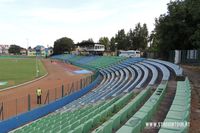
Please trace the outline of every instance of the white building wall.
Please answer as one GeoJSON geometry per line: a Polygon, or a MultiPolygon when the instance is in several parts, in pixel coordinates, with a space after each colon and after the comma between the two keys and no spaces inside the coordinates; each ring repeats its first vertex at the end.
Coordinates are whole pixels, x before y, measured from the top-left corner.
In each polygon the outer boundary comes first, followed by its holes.
{"type": "Polygon", "coordinates": [[[9,54],[8,50],[10,46],[11,45],[4,45],[0,44],[0,54],[9,54]]]}

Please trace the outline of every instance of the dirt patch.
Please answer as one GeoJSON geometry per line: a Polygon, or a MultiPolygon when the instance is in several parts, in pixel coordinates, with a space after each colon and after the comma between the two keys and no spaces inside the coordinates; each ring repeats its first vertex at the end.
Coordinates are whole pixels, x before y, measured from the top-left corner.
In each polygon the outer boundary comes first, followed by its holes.
{"type": "MultiPolygon", "coordinates": [[[[0,92],[0,109],[2,104],[4,109],[3,113],[4,119],[8,118],[15,115],[28,111],[28,101],[29,99],[31,103],[30,108],[34,108],[38,106],[36,102],[36,89],[41,87],[42,91],[42,103],[45,103],[53,101],[61,97],[63,92],[62,91],[62,84],[64,87],[64,94],[67,94],[71,92],[71,91],[75,91],[81,88],[81,86],[86,86],[91,80],[89,79],[90,75],[88,74],[72,74],[73,70],[79,70],[81,69],[77,67],[69,64],[64,64],[66,63],[55,61],[57,62],[53,63],[52,64],[50,60],[42,60],[43,63],[48,72],[48,75],[44,78],[35,82],[18,87],[0,92]],[[82,79],[87,79],[87,82],[82,83],[82,79]]],[[[0,113],[0,121],[2,116],[1,111],[0,113]]]]}
{"type": "Polygon", "coordinates": [[[191,106],[190,123],[190,133],[200,133],[200,67],[198,66],[192,66],[182,65],[183,68],[186,75],[189,79],[192,87],[192,93],[191,106]]]}

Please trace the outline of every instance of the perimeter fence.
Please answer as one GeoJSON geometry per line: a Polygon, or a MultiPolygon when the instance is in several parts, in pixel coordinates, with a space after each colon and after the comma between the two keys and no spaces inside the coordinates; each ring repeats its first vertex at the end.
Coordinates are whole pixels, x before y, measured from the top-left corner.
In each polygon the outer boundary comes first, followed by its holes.
{"type": "Polygon", "coordinates": [[[37,100],[36,89],[27,94],[14,99],[13,97],[9,98],[9,100],[4,100],[4,96],[1,96],[0,99],[0,121],[3,120],[7,119],[11,117],[16,116],[20,114],[34,109],[40,106],[42,106],[46,104],[48,104],[61,98],[69,95],[80,90],[88,85],[96,78],[97,74],[93,74],[95,75],[89,75],[81,79],[66,83],[61,84],[57,86],[55,86],[51,88],[41,88],[42,90],[41,104],[37,104],[37,100]]]}

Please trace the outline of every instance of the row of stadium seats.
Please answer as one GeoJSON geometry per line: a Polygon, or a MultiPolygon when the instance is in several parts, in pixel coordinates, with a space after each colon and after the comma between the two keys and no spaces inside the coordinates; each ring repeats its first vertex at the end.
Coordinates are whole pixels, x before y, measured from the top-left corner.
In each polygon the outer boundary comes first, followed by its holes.
{"type": "MultiPolygon", "coordinates": [[[[126,77],[129,77],[127,73],[128,73],[126,69],[124,71],[123,66],[123,65],[122,63],[116,66],[112,66],[110,69],[106,70],[105,69],[101,71],[100,71],[104,77],[107,74],[108,79],[104,78],[103,77],[102,85],[97,88],[92,92],[93,94],[86,95],[85,97],[81,98],[75,102],[72,102],[71,105],[76,107],[79,105],[80,106],[92,100],[92,102],[95,102],[95,100],[100,98],[104,95],[114,94],[111,96],[116,96],[117,93],[113,94],[113,92],[115,92],[113,88],[114,88],[119,85],[116,81],[118,81],[120,84],[123,80],[126,81],[128,78],[126,77]],[[123,76],[121,76],[125,74],[123,73],[126,73],[126,76],[123,76]],[[115,70],[120,70],[120,71],[119,72],[115,70]],[[105,71],[105,73],[102,72],[105,71]],[[113,86],[112,87],[112,88],[109,87],[113,86]],[[125,77],[125,80],[124,79],[124,78],[125,77]],[[107,85],[106,83],[107,81],[107,85]],[[111,89],[108,89],[109,88],[111,89]]],[[[132,85],[136,84],[141,78],[142,76],[142,69],[136,66],[127,67],[131,63],[133,63],[134,58],[124,61],[124,64],[128,69],[132,74],[132,80],[129,79],[128,82],[133,84],[132,85]],[[137,81],[136,79],[134,83],[133,81],[134,79],[133,77],[135,70],[138,74],[137,81]],[[135,68],[134,70],[132,69],[135,68]]],[[[120,94],[126,86],[130,88],[134,88],[134,86],[130,86],[130,84],[126,84],[122,83],[119,87],[115,89],[118,93],[119,94],[120,94]],[[122,91],[120,91],[121,89],[122,91]]],[[[152,73],[156,73],[156,77],[155,75],[152,81],[156,79],[158,74],[156,69],[152,69],[156,67],[146,63],[142,63],[148,65],[148,67],[150,66],[152,73]]],[[[101,99],[106,99],[106,96],[105,96],[101,99]]],[[[143,80],[144,81],[140,81],[140,84],[145,81],[143,80]]],[[[140,57],[140,61],[142,61],[140,57]]],[[[69,106],[71,106],[70,105],[66,105],[69,106]]],[[[164,73],[163,75],[165,75],[164,73]]],[[[126,90],[125,92],[127,92],[126,90]]]]}
{"type": "Polygon", "coordinates": [[[46,117],[34,122],[33,123],[15,131],[16,132],[40,132],[38,131],[45,132],[60,132],[58,131],[65,132],[70,132],[68,131],[73,130],[77,127],[81,124],[83,124],[83,130],[85,130],[85,132],[88,132],[88,126],[91,127],[91,125],[87,123],[91,123],[91,120],[94,119],[93,122],[94,125],[99,123],[98,122],[98,121],[110,113],[112,112],[110,111],[114,111],[114,109],[122,107],[125,104],[133,97],[133,93],[130,93],[125,95],[119,99],[118,97],[112,99],[105,102],[96,103],[94,106],[91,106],[91,105],[72,112],[65,112],[54,114],[49,115],[46,117]]]}
{"type": "Polygon", "coordinates": [[[167,87],[167,83],[163,83],[159,85],[156,90],[151,96],[139,110],[116,132],[118,133],[140,133],[144,129],[146,124],[145,123],[149,121],[152,117],[154,113],[155,115],[156,110],[158,107],[166,92],[167,87]]]}
{"type": "MultiPolygon", "coordinates": [[[[103,79],[102,83],[90,93],[88,94],[76,101],[71,103],[72,104],[67,105],[68,107],[71,105],[78,107],[84,104],[91,103],[91,102],[93,103],[99,100],[103,100],[108,98],[112,96],[116,96],[120,94],[122,93],[120,92],[126,91],[127,87],[128,89],[132,89],[138,84],[136,83],[140,83],[139,80],[141,79],[142,75],[142,70],[138,67],[131,64],[128,65],[130,65],[129,67],[126,63],[126,66],[120,65],[114,65],[111,67],[106,69],[100,70],[101,75],[102,73],[103,79]],[[132,72],[137,73],[139,72],[136,82],[134,82],[135,77],[136,78],[135,74],[132,72]],[[135,70],[133,69],[137,67],[137,69],[135,70]]],[[[143,59],[138,59],[137,62],[142,60],[143,59]]],[[[131,62],[134,63],[136,63],[136,59],[135,58],[135,62],[131,62]]],[[[132,58],[131,60],[133,60],[132,58]]],[[[129,63],[131,63],[130,61],[129,63]]],[[[123,64],[122,62],[121,64],[123,64]]],[[[143,80],[142,82],[144,82],[143,80]]]]}
{"type": "Polygon", "coordinates": [[[58,59],[63,60],[67,62],[72,62],[70,63],[80,66],[82,66],[84,63],[84,68],[85,66],[89,66],[93,68],[94,70],[94,68],[99,69],[107,67],[112,64],[114,64],[122,60],[127,59],[123,57],[111,56],[78,56],[72,55],[66,54],[68,55],[57,55],[52,57],[52,59],[58,59]]]}
{"type": "Polygon", "coordinates": [[[150,87],[148,87],[148,88],[142,91],[136,96],[132,93],[129,93],[120,98],[120,99],[117,97],[111,100],[110,100],[93,105],[95,106],[90,106],[71,112],[66,112],[55,114],[49,115],[46,117],[34,122],[15,131],[16,133],[21,132],[19,133],[32,132],[56,132],[83,133],[87,133],[95,127],[99,126],[106,117],[113,116],[108,120],[112,123],[108,124],[105,124],[109,122],[107,122],[102,125],[94,131],[92,132],[100,132],[97,130],[102,130],[107,133],[109,131],[113,129],[118,129],[120,125],[120,123],[122,123],[131,115],[136,111],[138,107],[140,107],[142,103],[143,103],[150,93],[150,87]],[[119,111],[113,115],[113,113],[117,111],[118,109],[119,111]],[[111,124],[111,129],[110,127],[111,124]]]}
{"type": "Polygon", "coordinates": [[[148,71],[151,70],[153,74],[152,75],[151,81],[148,83],[151,85],[155,83],[157,78],[158,78],[158,70],[162,72],[163,78],[163,80],[168,80],[170,75],[168,68],[163,65],[159,63],[149,61],[142,58],[131,58],[124,61],[123,61],[119,64],[112,65],[111,67],[104,69],[100,70],[100,72],[103,78],[103,80],[97,88],[87,95],[74,102],[73,102],[65,107],[64,106],[65,109],[71,107],[70,105],[72,105],[76,107],[79,107],[85,104],[97,101],[99,100],[103,100],[112,96],[116,96],[122,93],[126,93],[133,90],[135,88],[140,88],[144,84],[147,79],[148,75],[148,71]],[[141,63],[136,63],[139,62],[141,63]]]}
{"type": "Polygon", "coordinates": [[[147,88],[143,90],[132,100],[118,112],[111,117],[110,118],[109,120],[108,120],[100,126],[93,131],[93,133],[111,133],[113,131],[117,131],[115,130],[119,129],[120,125],[126,121],[131,115],[135,113],[138,108],[145,102],[145,98],[146,100],[149,94],[150,96],[150,89],[152,88],[148,87],[147,88]],[[109,125],[108,122],[109,124],[110,122],[110,126],[106,126],[109,125]]]}
{"type": "MultiPolygon", "coordinates": [[[[103,75],[103,80],[97,88],[89,95],[82,98],[77,101],[77,104],[71,103],[71,105],[76,106],[81,103],[81,105],[84,104],[91,102],[91,101],[94,102],[100,99],[105,99],[110,97],[111,96],[116,96],[122,93],[123,92],[127,93],[135,88],[140,88],[145,82],[148,76],[148,70],[150,69],[152,73],[152,77],[150,82],[148,83],[151,85],[155,84],[156,80],[158,77],[158,70],[162,72],[163,77],[162,80],[168,80],[170,75],[168,68],[160,63],[156,63],[160,61],[158,60],[157,62],[148,60],[142,61],[145,59],[139,58],[130,58],[117,65],[113,65],[107,69],[104,69],[99,72],[103,75]],[[142,63],[134,65],[137,59],[139,62],[143,61],[142,63]]],[[[82,57],[86,60],[88,58],[93,58],[89,56],[90,57],[82,57]]],[[[169,63],[167,64],[171,64],[173,63],[169,63]]]]}
{"type": "MultiPolygon", "coordinates": [[[[149,92],[149,87],[139,93],[136,97],[123,108],[122,107],[132,98],[132,93],[127,94],[120,99],[119,100],[115,99],[109,101],[102,104],[102,103],[92,107],[82,109],[77,111],[57,114],[54,116],[49,115],[49,116],[30,125],[22,128],[16,131],[17,132],[38,131],[62,132],[79,133],[86,133],[90,131],[94,127],[98,124],[99,120],[109,115],[117,107],[122,109],[111,117],[104,123],[99,127],[94,130],[93,133],[112,133],[112,131],[117,129],[120,127],[120,123],[122,123],[127,120],[128,117],[132,115],[133,112],[137,110],[138,104],[142,103],[149,92]],[[37,125],[47,126],[46,128],[42,127],[38,127],[37,125]],[[63,122],[59,120],[69,121],[68,122],[63,122]],[[51,127],[50,124],[48,122],[52,123],[51,127]],[[89,120],[84,122],[88,118],[89,120]],[[46,123],[44,125],[40,123],[46,123]],[[62,124],[64,123],[67,125],[62,124]]],[[[151,119],[152,115],[156,112],[156,109],[164,96],[166,90],[167,82],[158,86],[156,90],[153,94],[143,106],[126,122],[124,126],[123,126],[117,131],[118,133],[141,132],[145,126],[145,122],[151,119]]],[[[166,119],[165,118],[165,122],[169,122],[180,120],[180,121],[184,120],[186,121],[189,119],[188,116],[189,107],[188,108],[182,107],[183,104],[188,105],[188,101],[190,104],[190,88],[188,79],[184,82],[178,82],[177,90],[175,98],[166,119]],[[168,115],[176,110],[177,114],[176,115],[172,115],[173,119],[168,115]],[[185,111],[187,112],[187,115],[180,116],[181,111],[185,111]],[[185,100],[185,103],[180,102],[181,100],[185,100]],[[185,88],[184,90],[180,88],[185,88]]],[[[171,130],[176,131],[174,128],[170,130],[164,127],[158,132],[164,133],[171,132],[171,130]]],[[[181,114],[186,114],[185,112],[181,114]]]]}
{"type": "Polygon", "coordinates": [[[169,62],[160,60],[150,59],[148,60],[152,61],[157,62],[165,65],[171,69],[173,69],[173,70],[177,76],[182,76],[183,72],[183,69],[179,66],[169,62]]]}
{"type": "Polygon", "coordinates": [[[113,131],[122,132],[133,132],[131,131],[142,132],[146,122],[151,119],[152,115],[154,114],[166,91],[167,82],[170,77],[170,71],[172,71],[178,76],[182,75],[181,68],[171,63],[159,60],[146,59],[142,58],[127,58],[127,59],[119,57],[89,56],[61,55],[52,57],[52,59],[56,59],[71,63],[81,67],[90,69],[91,70],[96,70],[100,73],[101,79],[100,84],[88,93],[83,96],[59,109],[47,116],[41,119],[19,129],[15,132],[40,132],[38,131],[44,132],[48,131],[52,132],[56,132],[85,133],[91,131],[99,133],[108,133],[113,131]],[[161,75],[161,83],[151,97],[145,102],[145,100],[150,92],[151,86],[157,84],[159,75],[161,75]],[[133,100],[133,90],[139,90],[140,92],[133,100]],[[121,126],[125,121],[126,123],[121,128],[121,126]],[[116,113],[115,110],[119,110],[116,113]]]}
{"type": "Polygon", "coordinates": [[[148,61],[144,61],[144,62],[155,66],[161,71],[163,75],[162,80],[167,81],[169,80],[170,76],[170,72],[168,68],[162,64],[155,62],[154,62],[147,60],[148,61]]]}
{"type": "Polygon", "coordinates": [[[174,126],[170,125],[172,126],[167,125],[163,125],[159,131],[159,133],[167,133],[184,132],[184,133],[189,131],[189,126],[187,125],[190,118],[190,110],[191,94],[191,90],[188,78],[187,77],[185,81],[178,81],[177,86],[176,93],[172,104],[169,111],[168,112],[166,117],[164,121],[165,124],[169,123],[174,124],[174,126]],[[182,127],[180,124],[179,126],[174,123],[181,122],[182,122],[182,127]]]}
{"type": "MultiPolygon", "coordinates": [[[[81,64],[93,66],[93,65],[98,67],[101,66],[101,65],[106,63],[107,65],[108,63],[108,66],[112,64],[116,64],[115,63],[123,60],[127,58],[122,57],[112,56],[80,56],[65,54],[63,55],[57,55],[50,58],[54,59],[61,60],[68,62],[81,64]],[[104,61],[105,63],[103,63],[104,61]]],[[[105,67],[105,65],[102,66],[105,67]]]]}
{"type": "MultiPolygon", "coordinates": [[[[120,62],[126,59],[126,58],[121,57],[105,56],[84,56],[66,55],[60,55],[52,57],[54,59],[61,59],[65,61],[70,61],[70,62],[75,64],[76,65],[81,64],[83,66],[88,66],[101,69],[102,68],[104,68],[113,64],[117,64],[115,63],[120,62]]],[[[179,66],[169,62],[160,60],[151,59],[147,59],[146,62],[155,66],[156,65],[161,71],[165,73],[165,76],[163,76],[163,80],[168,80],[170,75],[169,69],[173,70],[175,72],[176,76],[182,76],[183,74],[183,70],[179,66]]],[[[155,69],[151,67],[150,69],[154,71],[155,73],[155,69]]],[[[153,84],[152,81],[151,84],[153,84]]],[[[127,62],[128,64],[128,61],[127,62]]]]}
{"type": "Polygon", "coordinates": [[[103,110],[109,106],[113,103],[114,103],[116,99],[114,99],[107,102],[102,103],[95,105],[97,106],[89,106],[73,112],[68,112],[56,114],[49,115],[46,117],[32,123],[32,124],[25,126],[24,127],[20,129],[15,131],[16,132],[40,132],[38,131],[45,132],[56,132],[60,131],[62,132],[66,132],[76,127],[78,122],[82,122],[81,123],[85,122],[88,118],[92,117],[94,113],[99,113],[97,112],[103,110]],[[98,111],[96,111],[97,110],[98,108],[98,111]]]}
{"type": "Polygon", "coordinates": [[[71,58],[75,57],[75,55],[65,54],[61,55],[56,55],[51,57],[51,59],[62,60],[67,60],[71,58]]]}
{"type": "Polygon", "coordinates": [[[150,82],[149,81],[149,85],[154,85],[155,84],[158,77],[158,71],[155,66],[145,63],[142,62],[141,64],[145,66],[149,69],[150,69],[152,74],[152,78],[150,82]]]}

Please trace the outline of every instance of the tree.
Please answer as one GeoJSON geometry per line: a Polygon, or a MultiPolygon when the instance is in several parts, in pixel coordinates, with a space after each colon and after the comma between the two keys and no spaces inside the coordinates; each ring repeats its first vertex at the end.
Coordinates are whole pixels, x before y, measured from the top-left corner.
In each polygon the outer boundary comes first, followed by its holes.
{"type": "Polygon", "coordinates": [[[140,35],[141,37],[140,32],[142,28],[139,22],[138,25],[137,23],[133,31],[133,38],[132,36],[133,41],[132,39],[133,45],[133,49],[139,49],[140,47],[140,39],[141,41],[140,37],[140,35]]]}
{"type": "Polygon", "coordinates": [[[53,48],[54,54],[63,54],[63,53],[72,51],[74,48],[74,43],[72,39],[66,37],[62,37],[64,38],[61,38],[55,41],[54,43],[54,47],[53,48]]]}
{"type": "Polygon", "coordinates": [[[141,32],[140,35],[141,35],[140,38],[141,36],[140,47],[142,49],[146,49],[147,48],[148,40],[148,32],[147,25],[144,23],[140,32],[141,32]]]}
{"type": "Polygon", "coordinates": [[[192,33],[189,39],[190,39],[191,42],[193,47],[196,49],[200,49],[200,7],[199,9],[200,1],[198,0],[185,0],[185,4],[187,8],[188,12],[187,19],[186,23],[187,22],[190,28],[191,33],[192,33]]]}
{"type": "Polygon", "coordinates": [[[148,30],[146,24],[142,24],[144,25],[142,27],[140,23],[138,23],[133,30],[131,28],[127,34],[126,38],[127,48],[125,49],[134,49],[134,50],[138,49],[142,50],[146,49],[148,41],[148,30]]]}
{"type": "Polygon", "coordinates": [[[196,49],[200,48],[200,23],[199,25],[200,19],[200,7],[199,9],[200,1],[198,0],[174,0],[176,1],[171,1],[168,5],[168,12],[164,14],[160,15],[160,16],[156,21],[155,28],[156,38],[159,42],[157,48],[162,52],[178,49],[179,50],[196,49]]]}
{"type": "Polygon", "coordinates": [[[131,34],[130,32],[131,37],[130,38],[132,42],[133,43],[131,48],[136,49],[140,49],[142,50],[146,48],[147,47],[148,39],[148,30],[146,24],[142,24],[144,25],[142,27],[140,23],[138,23],[135,27],[135,28],[132,32],[131,34]]]}
{"type": "Polygon", "coordinates": [[[8,50],[10,52],[8,53],[16,54],[14,55],[19,54],[20,54],[20,50],[22,49],[20,46],[16,45],[11,45],[8,50]]]}
{"type": "Polygon", "coordinates": [[[94,43],[93,39],[91,38],[90,38],[86,41],[89,42],[94,43]]]}
{"type": "Polygon", "coordinates": [[[79,45],[83,45],[94,44],[94,42],[92,38],[87,39],[89,40],[83,40],[79,43],[80,42],[76,43],[79,45]]]}
{"type": "Polygon", "coordinates": [[[110,50],[110,45],[109,38],[107,37],[102,37],[99,39],[99,43],[100,43],[105,46],[105,50],[110,50]]]}
{"type": "Polygon", "coordinates": [[[114,37],[113,36],[110,40],[110,50],[113,52],[117,49],[116,42],[114,37]]]}
{"type": "Polygon", "coordinates": [[[110,43],[110,47],[111,51],[113,51],[115,46],[118,50],[137,50],[135,49],[143,50],[147,48],[148,40],[148,30],[146,24],[140,25],[142,24],[138,23],[133,30],[131,28],[128,33],[127,32],[126,34],[124,29],[119,30],[115,37],[112,37],[110,43]]]}
{"type": "Polygon", "coordinates": [[[128,45],[127,35],[126,37],[125,31],[126,30],[122,29],[120,30],[119,30],[117,34],[115,36],[115,42],[118,44],[116,46],[118,50],[127,50],[128,48],[127,44],[128,45]]]}
{"type": "Polygon", "coordinates": [[[31,50],[32,49],[30,45],[28,48],[28,50],[31,50]]]}
{"type": "Polygon", "coordinates": [[[127,38],[126,36],[128,43],[128,47],[127,45],[128,48],[126,49],[132,50],[137,49],[136,46],[136,44],[134,42],[135,38],[135,34],[131,28],[127,34],[127,38]]]}
{"type": "Polygon", "coordinates": [[[156,31],[152,31],[152,32],[149,37],[148,40],[148,41],[150,45],[149,50],[153,52],[159,51],[158,50],[158,44],[159,42],[156,35],[158,35],[154,32],[156,31]]]}

